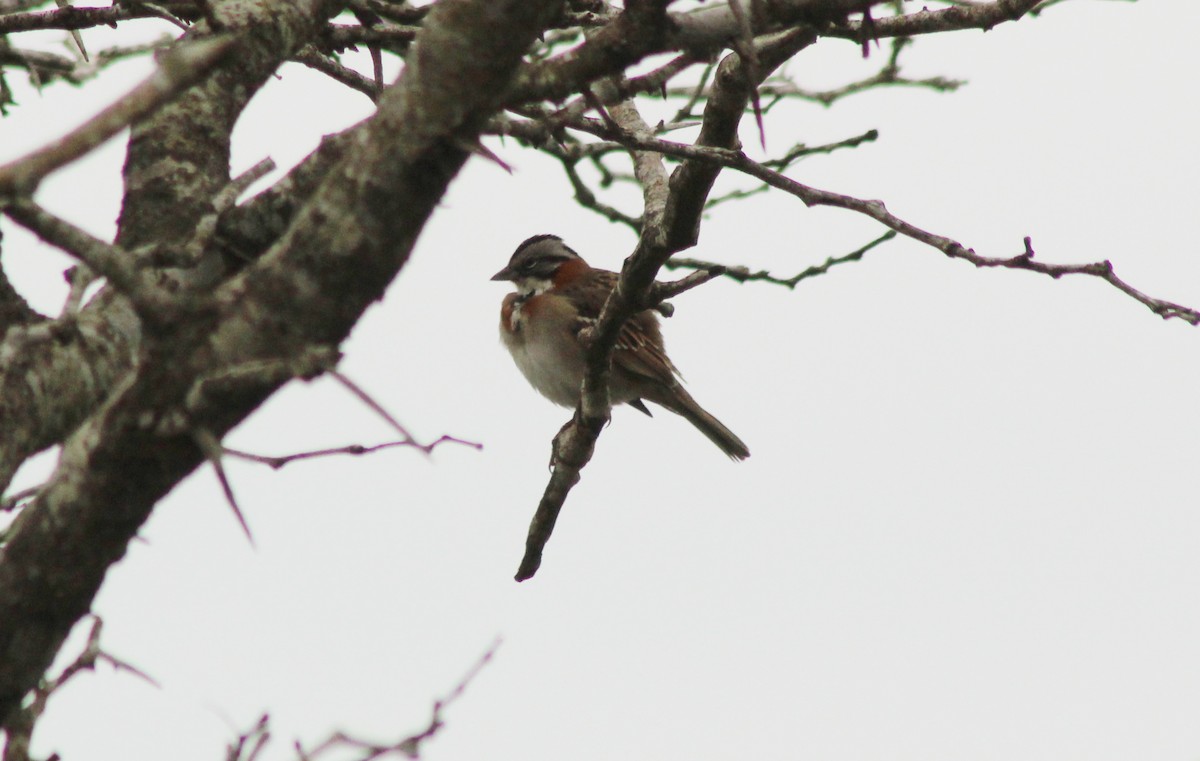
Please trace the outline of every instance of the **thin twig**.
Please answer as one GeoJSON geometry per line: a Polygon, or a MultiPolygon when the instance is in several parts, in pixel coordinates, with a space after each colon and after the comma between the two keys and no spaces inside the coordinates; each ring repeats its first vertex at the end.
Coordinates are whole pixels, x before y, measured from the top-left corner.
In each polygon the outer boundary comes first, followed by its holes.
{"type": "Polygon", "coordinates": [[[22,68],[28,70],[33,85],[38,88],[59,79],[75,84],[80,84],[98,75],[110,62],[140,55],[163,48],[174,43],[174,38],[164,37],[151,42],[138,45],[109,47],[93,53],[88,60],[81,60],[75,57],[44,51],[0,45],[0,66],[22,68]]]}
{"type": "MultiPolygon", "coordinates": [[[[781,157],[761,161],[762,165],[780,171],[789,167],[800,159],[815,155],[828,154],[840,149],[854,148],[877,139],[880,133],[873,129],[862,134],[831,143],[810,147],[800,142],[781,157]]],[[[770,189],[770,184],[763,183],[753,188],[733,190],[722,195],[713,197],[706,202],[705,209],[710,210],[719,205],[742,199],[765,192],[770,189]]]]}
{"type": "Polygon", "coordinates": [[[294,60],[324,74],[334,80],[364,94],[374,102],[382,92],[382,88],[378,82],[362,75],[358,72],[335,61],[330,57],[323,54],[312,45],[307,45],[294,55],[294,60]]]}
{"type": "Polygon", "coordinates": [[[364,455],[387,449],[399,447],[407,447],[419,449],[426,453],[430,453],[441,444],[448,443],[463,445],[479,450],[483,450],[483,444],[462,439],[448,435],[443,435],[429,444],[422,444],[410,439],[373,445],[350,445],[278,456],[259,455],[224,447],[225,454],[264,464],[274,469],[278,469],[294,461],[342,454],[356,456],[364,455]]]}
{"type": "MultiPolygon", "coordinates": [[[[296,750],[301,761],[315,761],[330,751],[343,750],[360,751],[359,761],[370,761],[388,754],[397,753],[411,759],[419,759],[422,745],[437,734],[445,725],[442,713],[463,695],[468,687],[491,661],[502,642],[498,637],[488,649],[453,689],[444,697],[435,701],[429,723],[421,730],[392,744],[383,744],[366,741],[352,737],[342,732],[337,732],[310,750],[305,750],[297,741],[296,750]]],[[[240,757],[230,755],[231,760],[240,757]]]]}
{"type": "Polygon", "coordinates": [[[240,735],[234,742],[227,746],[226,753],[226,761],[255,761],[271,737],[269,726],[269,715],[264,713],[250,730],[240,735]]]}
{"type": "Polygon", "coordinates": [[[727,266],[711,263],[680,279],[665,283],[655,283],[651,291],[653,300],[663,301],[672,298],[721,276],[727,274],[727,266]]]}
{"type": "MultiPolygon", "coordinates": [[[[714,60],[706,64],[696,85],[685,90],[688,94],[688,99],[675,115],[672,121],[681,122],[688,119],[694,118],[694,110],[697,104],[706,94],[708,82],[716,65],[714,60]]],[[[666,94],[671,95],[676,94],[669,89],[666,94]]]]}
{"type": "Polygon", "coordinates": [[[339,382],[361,401],[387,422],[397,432],[406,440],[413,441],[415,440],[403,425],[365,391],[342,373],[330,367],[328,374],[339,382]]]}
{"type": "Polygon", "coordinates": [[[791,277],[783,278],[772,275],[766,270],[753,271],[744,266],[724,266],[705,261],[688,258],[673,257],[663,266],[668,269],[694,269],[711,271],[715,267],[722,267],[721,274],[741,283],[759,281],[786,286],[793,290],[801,281],[825,274],[835,265],[861,260],[864,254],[879,245],[896,237],[898,233],[891,229],[881,236],[862,247],[845,255],[827,258],[822,264],[811,266],[791,277]]]}
{"type": "Polygon", "coordinates": [[[691,54],[683,54],[675,57],[662,66],[644,75],[628,78],[621,76],[608,77],[602,81],[596,89],[584,87],[579,98],[541,121],[552,131],[579,118],[589,110],[595,109],[603,115],[603,108],[632,98],[639,94],[663,91],[670,80],[699,61],[691,54]]]}
{"type": "Polygon", "coordinates": [[[574,160],[563,158],[561,160],[564,172],[574,191],[576,201],[584,208],[590,209],[611,221],[618,222],[627,226],[636,232],[640,231],[642,224],[641,219],[630,216],[621,211],[598,200],[595,194],[581,178],[576,168],[574,160]]]}

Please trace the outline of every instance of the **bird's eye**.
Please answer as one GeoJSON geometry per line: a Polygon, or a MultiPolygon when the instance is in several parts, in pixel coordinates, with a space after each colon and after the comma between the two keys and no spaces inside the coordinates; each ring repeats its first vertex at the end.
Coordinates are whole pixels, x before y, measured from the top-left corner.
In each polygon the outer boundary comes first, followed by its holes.
{"type": "Polygon", "coordinates": [[[520,271],[527,274],[532,273],[535,267],[535,261],[530,260],[521,264],[519,268],[520,271]]]}

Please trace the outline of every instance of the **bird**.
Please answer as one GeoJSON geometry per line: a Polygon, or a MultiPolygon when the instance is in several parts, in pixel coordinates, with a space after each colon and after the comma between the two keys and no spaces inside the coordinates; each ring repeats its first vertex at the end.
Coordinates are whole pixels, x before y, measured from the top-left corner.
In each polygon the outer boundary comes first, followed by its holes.
{"type": "MultiPolygon", "coordinates": [[[[595,324],[609,295],[618,282],[618,273],[592,267],[557,235],[543,234],[528,238],[517,247],[507,265],[490,279],[513,282],[517,290],[504,296],[500,316],[500,337],[516,364],[533,388],[558,406],[575,407],[579,401],[586,363],[580,332],[595,324]]],[[[666,353],[657,316],[649,309],[631,316],[622,328],[613,352],[609,391],[612,405],[627,404],[650,416],[644,401],[649,401],[685,418],[733,460],[744,460],[751,452],[738,436],[698,404],[682,386],[679,372],[666,353]]]]}

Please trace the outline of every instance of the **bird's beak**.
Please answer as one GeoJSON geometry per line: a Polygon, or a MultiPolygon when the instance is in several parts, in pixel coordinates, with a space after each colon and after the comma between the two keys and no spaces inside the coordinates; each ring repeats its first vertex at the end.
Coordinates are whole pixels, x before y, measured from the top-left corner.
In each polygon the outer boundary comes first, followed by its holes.
{"type": "Polygon", "coordinates": [[[490,278],[491,281],[511,281],[515,280],[515,276],[509,267],[505,267],[490,278]]]}

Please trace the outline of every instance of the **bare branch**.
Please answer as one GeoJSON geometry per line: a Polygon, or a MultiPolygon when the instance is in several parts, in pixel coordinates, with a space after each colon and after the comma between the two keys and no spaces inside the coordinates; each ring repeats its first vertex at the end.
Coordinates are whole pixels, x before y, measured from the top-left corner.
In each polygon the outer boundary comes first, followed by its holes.
{"type": "MultiPolygon", "coordinates": [[[[1002,23],[1018,20],[1039,5],[1044,0],[995,0],[967,6],[958,6],[935,10],[923,9],[912,13],[871,20],[870,34],[875,39],[971,29],[989,30],[1002,23]]],[[[846,21],[823,31],[824,35],[860,41],[864,32],[864,21],[846,21]]]]}
{"type": "Polygon", "coordinates": [[[95,238],[85,231],[52,214],[30,200],[18,199],[4,208],[5,214],[42,239],[76,258],[94,272],[108,280],[118,290],[124,293],[136,302],[145,303],[153,302],[152,287],[139,271],[131,267],[130,257],[122,249],[95,238]]]}
{"type": "MultiPolygon", "coordinates": [[[[669,196],[659,224],[645,225],[638,246],[623,267],[618,285],[609,296],[596,323],[580,340],[589,341],[581,400],[572,418],[553,439],[552,474],[536,510],[527,535],[525,552],[515,577],[518,582],[532,577],[540,566],[543,551],[570,490],[578,483],[581,469],[591,460],[597,438],[608,420],[607,388],[612,355],[622,324],[636,312],[657,306],[650,295],[658,270],[671,254],[695,244],[704,203],[721,167],[692,160],[679,167],[670,178],[669,196]]],[[[751,80],[737,55],[728,56],[718,68],[716,94],[708,101],[698,144],[727,146],[737,144],[737,128],[757,80],[751,80]]],[[[775,38],[758,51],[762,77],[816,38],[806,31],[775,38]]],[[[617,140],[629,148],[649,149],[650,144],[660,140],[617,140]]]]}
{"type": "Polygon", "coordinates": [[[378,98],[382,88],[377,82],[319,52],[316,47],[311,45],[304,48],[295,56],[295,60],[325,75],[338,82],[362,93],[373,101],[378,98]]]}
{"type": "MultiPolygon", "coordinates": [[[[727,3],[714,3],[693,11],[665,14],[656,5],[630,4],[616,19],[591,33],[581,45],[551,59],[530,65],[523,71],[506,99],[511,104],[545,99],[558,100],[568,97],[582,85],[616,73],[649,55],[670,50],[683,50],[703,61],[736,39],[741,28],[734,12],[727,3]]],[[[752,14],[752,33],[757,37],[763,35],[842,20],[882,0],[778,0],[764,5],[770,12],[752,14]]]]}
{"type": "MultiPolygon", "coordinates": [[[[679,157],[711,162],[743,172],[797,197],[808,206],[826,206],[844,209],[865,215],[899,233],[937,249],[949,257],[967,261],[979,267],[994,267],[1025,270],[1046,275],[1057,279],[1065,275],[1079,274],[1097,277],[1138,301],[1164,319],[1178,318],[1193,325],[1200,325],[1200,311],[1168,301],[1152,297],[1136,289],[1115,275],[1112,264],[1108,260],[1084,264],[1050,264],[1036,260],[1028,237],[1023,253],[1009,257],[986,257],[952,239],[922,229],[888,212],[883,201],[861,199],[808,186],[793,180],[751,159],[739,151],[720,148],[688,145],[655,139],[631,141],[637,147],[679,157]]],[[[608,134],[607,137],[629,143],[631,139],[608,134]]]]}
{"type": "Polygon", "coordinates": [[[127,0],[127,2],[137,8],[141,8],[148,12],[150,16],[164,20],[176,26],[185,32],[190,31],[190,24],[164,7],[150,2],[142,0],[127,0]]]}
{"type": "Polygon", "coordinates": [[[788,278],[782,278],[772,275],[766,270],[753,271],[746,266],[727,266],[694,259],[674,257],[668,260],[664,266],[667,269],[696,269],[710,271],[720,267],[720,274],[742,283],[754,281],[761,281],[785,286],[792,290],[801,281],[825,274],[834,266],[855,261],[860,261],[865,253],[879,245],[896,237],[898,233],[892,229],[881,236],[862,247],[845,255],[827,258],[822,264],[811,266],[797,274],[788,278]]]}
{"type": "MultiPolygon", "coordinates": [[[[668,178],[661,155],[654,152],[637,150],[630,151],[634,164],[635,176],[643,191],[643,199],[642,234],[659,234],[662,228],[668,196],[668,178]]],[[[650,137],[653,133],[641,116],[633,102],[627,100],[613,105],[611,109],[615,128],[624,134],[635,136],[650,137]]]]}
{"type": "Polygon", "coordinates": [[[89,60],[45,51],[15,48],[10,45],[0,44],[0,66],[26,69],[35,86],[40,87],[59,79],[75,84],[81,83],[96,76],[111,62],[141,55],[174,44],[174,38],[164,37],[156,41],[144,44],[106,48],[92,54],[89,60]]]}
{"type": "Polygon", "coordinates": [[[666,306],[662,302],[708,282],[727,273],[727,267],[719,264],[710,264],[678,280],[665,283],[656,282],[651,290],[651,298],[659,302],[658,307],[666,306]]]}
{"type": "Polygon", "coordinates": [[[777,98],[791,97],[815,102],[827,106],[847,96],[886,86],[895,87],[912,87],[928,89],[940,92],[951,92],[964,85],[965,81],[941,77],[933,77],[918,79],[907,78],[896,74],[890,75],[882,73],[840,87],[827,90],[809,90],[790,82],[766,83],[762,89],[763,94],[777,98]]]}
{"type": "Polygon", "coordinates": [[[388,24],[377,24],[369,27],[358,25],[330,24],[325,36],[329,47],[334,50],[340,50],[358,44],[364,44],[377,46],[399,55],[404,55],[420,30],[419,26],[388,24]]]}
{"type": "Polygon", "coordinates": [[[200,261],[204,253],[212,243],[217,232],[222,217],[235,205],[237,200],[249,187],[275,169],[275,162],[268,157],[262,160],[229,182],[213,199],[212,210],[201,218],[192,237],[183,249],[183,266],[193,266],[200,261]]]}
{"type": "MultiPolygon", "coordinates": [[[[306,750],[297,742],[296,748],[300,761],[314,761],[329,752],[337,750],[359,751],[358,761],[369,761],[393,753],[412,759],[419,759],[423,743],[435,736],[445,725],[443,717],[443,711],[460,698],[482,670],[489,664],[502,642],[498,638],[452,690],[444,697],[435,701],[429,723],[425,728],[395,743],[381,744],[357,739],[341,732],[337,732],[310,750],[306,750]]],[[[231,756],[231,760],[240,759],[240,756],[231,756]]],[[[250,761],[252,755],[244,760],[250,761]]]]}
{"type": "Polygon", "coordinates": [[[574,191],[576,200],[582,207],[590,209],[611,221],[618,222],[631,228],[636,232],[640,231],[642,225],[641,219],[630,216],[613,207],[599,201],[595,194],[583,181],[575,167],[576,161],[565,158],[561,159],[564,172],[574,191]]]}
{"type": "Polygon", "coordinates": [[[382,418],[407,441],[415,440],[403,425],[365,391],[343,374],[331,368],[328,373],[346,388],[361,401],[382,418]]]}
{"type": "Polygon", "coordinates": [[[731,42],[731,45],[740,58],[746,70],[747,78],[756,84],[749,93],[749,97],[759,134],[761,147],[766,150],[765,128],[757,84],[762,80],[759,75],[760,65],[754,43],[754,35],[751,20],[747,15],[741,5],[741,0],[727,0],[730,9],[733,13],[737,27],[737,33],[731,42]]]}
{"type": "Polygon", "coordinates": [[[104,621],[98,616],[92,615],[92,625],[86,642],[80,654],[55,677],[43,680],[32,692],[32,699],[25,705],[17,710],[5,725],[7,743],[4,752],[4,759],[29,759],[28,750],[33,731],[53,695],[75,677],[84,671],[94,671],[98,662],[109,663],[116,671],[126,671],[157,688],[161,687],[157,681],[129,663],[106,652],[101,647],[100,640],[104,621]]]}
{"type": "MultiPolygon", "coordinates": [[[[715,61],[707,64],[704,68],[698,81],[695,86],[684,90],[687,100],[674,117],[673,121],[682,121],[693,117],[695,107],[707,91],[707,85],[715,67],[715,61]]],[[[667,95],[675,94],[669,89],[667,95]]]]}
{"type": "Polygon", "coordinates": [[[208,70],[220,61],[233,44],[232,37],[213,37],[197,40],[175,48],[163,57],[155,74],[117,102],[66,136],[23,158],[0,167],[0,199],[6,196],[29,196],[46,175],[87,153],[130,124],[148,115],[202,77],[208,70]]]}
{"type": "Polygon", "coordinates": [[[54,10],[32,11],[21,13],[7,13],[0,17],[0,34],[5,34],[41,30],[76,30],[99,26],[114,26],[118,21],[137,18],[148,18],[154,15],[152,11],[138,6],[130,7],[123,3],[109,7],[85,8],[67,7],[54,10]]]}
{"type": "Polygon", "coordinates": [[[255,761],[271,738],[271,733],[269,727],[269,714],[263,714],[252,728],[247,732],[242,734],[226,748],[226,761],[255,761]]]}
{"type": "Polygon", "coordinates": [[[602,113],[602,108],[597,108],[597,100],[601,106],[609,106],[630,99],[639,94],[661,92],[672,78],[697,63],[697,59],[688,54],[677,56],[662,66],[644,75],[628,78],[623,75],[618,75],[601,80],[595,88],[585,87],[582,96],[542,121],[549,131],[553,132],[563,125],[583,116],[590,109],[596,109],[602,113]]]}
{"type": "MultiPolygon", "coordinates": [[[[870,130],[863,134],[832,143],[811,147],[802,143],[795,146],[781,157],[762,161],[763,165],[779,171],[784,170],[799,160],[813,155],[828,154],[840,149],[855,148],[866,142],[872,142],[878,138],[878,131],[870,130]]],[[[706,203],[706,211],[725,203],[742,199],[765,192],[771,187],[767,184],[763,183],[750,189],[737,189],[709,199],[706,203]]]]}
{"type": "Polygon", "coordinates": [[[232,449],[225,447],[223,451],[226,454],[244,459],[265,464],[274,469],[278,469],[294,461],[341,454],[359,456],[387,449],[399,447],[417,448],[429,454],[441,444],[452,443],[470,447],[479,450],[483,450],[483,444],[462,439],[448,435],[444,435],[426,445],[410,439],[395,441],[374,445],[351,445],[278,456],[260,455],[232,449]]]}
{"type": "MultiPolygon", "coordinates": [[[[337,346],[406,263],[417,235],[467,157],[455,141],[474,139],[497,108],[499,95],[558,3],[548,0],[443,0],[433,7],[422,31],[423,42],[440,54],[406,70],[380,100],[379,109],[352,143],[349,154],[291,220],[287,235],[234,279],[209,291],[218,308],[207,320],[184,321],[139,343],[140,360],[66,442],[54,473],[34,504],[21,513],[0,562],[0,653],[19,647],[26,656],[0,670],[0,722],[6,721],[54,657],[72,623],[89,609],[110,565],[118,560],[160,499],[204,460],[187,430],[161,430],[159,423],[189,402],[197,378],[256,361],[294,357],[310,346],[337,346]],[[371,193],[362,193],[364,172],[370,175],[371,193]],[[266,315],[282,331],[263,327],[266,315]]],[[[228,24],[254,23],[258,45],[235,72],[223,69],[186,103],[136,129],[126,164],[126,195],[119,226],[123,248],[178,240],[191,232],[229,169],[223,160],[197,164],[203,184],[177,170],[170,188],[146,180],[178,155],[155,138],[177,136],[190,119],[218,115],[203,124],[216,129],[180,149],[224,146],[227,141],[215,119],[229,125],[254,90],[324,18],[329,6],[315,0],[246,6],[247,15],[229,18],[228,24]],[[178,219],[162,222],[163,214],[178,211],[178,219]],[[201,195],[189,194],[193,184],[202,184],[201,195]]],[[[206,390],[187,412],[191,423],[222,437],[281,386],[267,382],[220,395],[218,385],[206,390]]]]}

